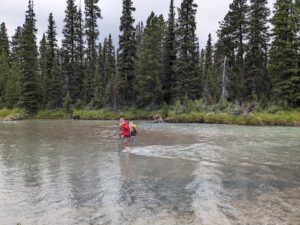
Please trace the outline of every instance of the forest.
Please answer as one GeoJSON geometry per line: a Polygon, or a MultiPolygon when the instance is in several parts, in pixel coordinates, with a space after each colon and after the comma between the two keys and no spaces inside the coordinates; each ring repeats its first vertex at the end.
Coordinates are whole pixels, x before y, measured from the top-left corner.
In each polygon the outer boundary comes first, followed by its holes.
{"type": "Polygon", "coordinates": [[[182,0],[180,6],[175,6],[173,0],[171,0],[168,19],[152,12],[146,21],[135,21],[133,16],[135,9],[133,0],[123,0],[123,9],[120,21],[119,45],[115,47],[111,34],[101,44],[99,40],[100,31],[98,25],[102,18],[99,0],[85,0],[83,9],[73,0],[67,0],[66,5],[62,41],[58,44],[56,23],[52,13],[49,14],[47,29],[38,44],[36,23],[33,0],[29,0],[24,23],[15,29],[15,35],[8,37],[5,21],[1,22],[0,37],[0,107],[9,109],[20,108],[33,115],[42,110],[63,109],[88,109],[93,110],[106,109],[112,111],[133,108],[137,109],[156,110],[173,106],[195,104],[210,106],[224,102],[240,105],[255,101],[262,107],[276,106],[290,108],[300,107],[300,0],[277,0],[274,6],[274,12],[271,18],[271,10],[267,5],[267,0],[233,0],[217,31],[217,40],[213,40],[210,33],[204,50],[200,48],[196,33],[197,25],[201,29],[202,24],[196,24],[197,6],[195,0],[182,0]]]}

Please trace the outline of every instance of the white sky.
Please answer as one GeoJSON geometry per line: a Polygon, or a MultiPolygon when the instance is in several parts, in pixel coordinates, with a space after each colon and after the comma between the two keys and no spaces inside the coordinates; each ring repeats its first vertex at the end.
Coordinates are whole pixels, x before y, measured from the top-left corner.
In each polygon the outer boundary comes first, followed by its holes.
{"type": "MultiPolygon", "coordinates": [[[[209,33],[212,33],[213,39],[214,41],[216,38],[216,32],[220,22],[228,11],[229,5],[233,0],[194,0],[198,4],[197,21],[197,33],[200,43],[200,48],[204,47],[209,33]]],[[[66,0],[34,0],[34,9],[36,14],[38,33],[38,39],[39,41],[43,33],[47,30],[48,18],[49,13],[52,12],[57,26],[58,40],[60,41],[61,37],[61,33],[63,26],[64,13],[66,6],[66,0]]],[[[99,5],[102,11],[103,19],[98,22],[100,33],[100,41],[110,33],[112,33],[115,44],[118,42],[119,26],[122,7],[122,0],[100,0],[99,5]]],[[[27,9],[28,0],[0,0],[0,22],[5,22],[8,30],[9,36],[13,36],[16,27],[24,23],[25,16],[25,12],[27,9]]],[[[169,8],[170,0],[133,0],[134,7],[136,8],[134,15],[136,22],[141,21],[146,21],[152,10],[157,14],[163,14],[165,19],[167,19],[169,8]]],[[[269,5],[273,11],[272,7],[276,0],[269,0],[269,5]]],[[[181,0],[175,0],[175,6],[179,8],[181,0]]],[[[84,0],[81,0],[83,6],[84,0]]]]}

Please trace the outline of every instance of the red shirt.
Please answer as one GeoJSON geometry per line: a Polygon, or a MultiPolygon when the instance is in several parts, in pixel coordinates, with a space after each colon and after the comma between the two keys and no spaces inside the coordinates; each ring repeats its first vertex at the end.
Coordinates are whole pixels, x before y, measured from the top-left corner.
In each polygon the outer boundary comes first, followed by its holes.
{"type": "Polygon", "coordinates": [[[125,137],[130,137],[131,135],[130,136],[130,131],[129,122],[127,121],[126,120],[122,126],[121,124],[121,133],[119,133],[125,137]]]}

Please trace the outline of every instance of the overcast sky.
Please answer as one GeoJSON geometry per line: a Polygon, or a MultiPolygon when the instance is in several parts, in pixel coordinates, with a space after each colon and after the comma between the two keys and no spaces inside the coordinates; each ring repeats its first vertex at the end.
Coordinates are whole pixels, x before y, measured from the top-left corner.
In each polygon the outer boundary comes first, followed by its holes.
{"type": "MultiPolygon", "coordinates": [[[[208,34],[212,33],[214,41],[216,38],[216,32],[218,28],[218,24],[224,17],[232,0],[198,0],[194,1],[198,4],[197,21],[197,33],[200,43],[202,49],[205,45],[208,34]]],[[[49,13],[52,12],[57,26],[58,39],[61,40],[61,31],[63,26],[64,12],[66,5],[66,0],[34,0],[34,8],[36,15],[39,41],[43,33],[47,30],[48,18],[49,13]]],[[[100,41],[111,32],[115,43],[118,41],[119,25],[122,8],[122,0],[100,0],[99,5],[102,11],[103,19],[98,22],[100,33],[100,41]]],[[[24,23],[25,16],[25,12],[27,9],[28,0],[0,0],[0,22],[5,22],[8,30],[9,36],[13,36],[16,27],[24,23]]],[[[134,15],[136,22],[141,21],[146,21],[152,10],[157,14],[163,14],[166,20],[168,14],[170,1],[171,0],[133,0],[134,6],[137,9],[134,15]]],[[[181,0],[175,0],[176,7],[179,7],[181,0]]],[[[273,8],[274,0],[269,0],[269,5],[273,8]]],[[[81,0],[83,6],[84,0],[81,0]]],[[[80,2],[77,0],[77,4],[80,2]]]]}

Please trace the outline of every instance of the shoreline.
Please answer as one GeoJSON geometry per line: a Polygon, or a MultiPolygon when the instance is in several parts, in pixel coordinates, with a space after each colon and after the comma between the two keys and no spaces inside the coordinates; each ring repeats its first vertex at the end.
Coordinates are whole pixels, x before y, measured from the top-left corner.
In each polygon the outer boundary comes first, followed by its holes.
{"type": "Polygon", "coordinates": [[[281,111],[274,113],[259,112],[257,113],[246,115],[236,115],[224,112],[198,112],[178,113],[174,111],[171,111],[167,113],[161,110],[153,111],[137,110],[116,112],[105,110],[75,110],[71,112],[68,112],[64,110],[46,110],[38,112],[37,115],[29,116],[21,109],[2,109],[0,112],[0,121],[13,121],[33,119],[39,119],[58,120],[62,119],[85,120],[118,120],[121,116],[129,120],[147,120],[152,121],[156,116],[164,117],[166,123],[188,123],[211,124],[241,125],[254,126],[283,126],[300,127],[300,110],[288,111],[281,111]]]}

